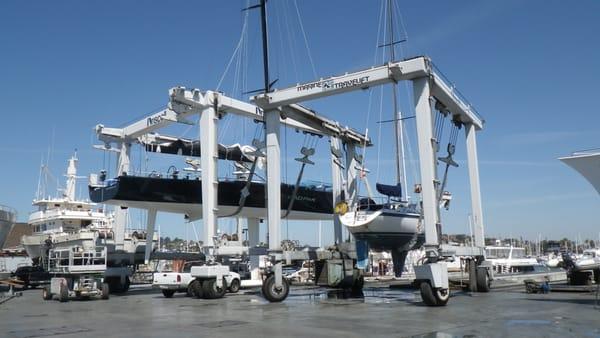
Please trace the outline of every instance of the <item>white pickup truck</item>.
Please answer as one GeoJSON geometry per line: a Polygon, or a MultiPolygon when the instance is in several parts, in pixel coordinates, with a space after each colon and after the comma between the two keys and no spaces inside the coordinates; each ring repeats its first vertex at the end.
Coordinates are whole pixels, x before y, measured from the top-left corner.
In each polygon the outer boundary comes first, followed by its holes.
{"type": "MultiPolygon", "coordinates": [[[[185,292],[189,297],[194,296],[198,298],[202,298],[204,294],[202,291],[201,282],[191,275],[191,268],[195,266],[204,266],[206,263],[199,261],[191,261],[185,263],[181,272],[157,272],[153,274],[153,287],[160,288],[163,294],[166,298],[170,298],[177,292],[185,292]]],[[[223,275],[227,290],[231,293],[237,293],[240,288],[240,275],[235,272],[229,272],[223,275]]]]}

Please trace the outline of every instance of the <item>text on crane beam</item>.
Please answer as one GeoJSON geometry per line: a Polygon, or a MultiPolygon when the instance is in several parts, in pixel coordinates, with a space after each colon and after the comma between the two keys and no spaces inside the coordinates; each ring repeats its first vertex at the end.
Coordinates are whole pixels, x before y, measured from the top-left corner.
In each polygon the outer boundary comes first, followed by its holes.
{"type": "Polygon", "coordinates": [[[152,126],[159,123],[163,120],[164,117],[166,117],[167,113],[168,112],[164,111],[154,115],[147,118],[147,126],[152,126]]]}
{"type": "Polygon", "coordinates": [[[297,91],[299,92],[309,90],[316,88],[322,88],[322,90],[341,89],[343,88],[359,86],[367,82],[368,82],[370,76],[364,76],[348,80],[337,82],[333,79],[323,80],[305,84],[297,85],[297,91]]]}

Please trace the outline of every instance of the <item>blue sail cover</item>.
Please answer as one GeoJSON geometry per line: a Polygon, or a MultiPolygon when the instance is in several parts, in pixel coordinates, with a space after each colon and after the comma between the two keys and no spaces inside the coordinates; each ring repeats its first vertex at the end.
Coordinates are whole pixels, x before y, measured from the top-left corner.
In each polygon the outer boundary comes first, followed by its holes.
{"type": "Polygon", "coordinates": [[[376,188],[378,192],[382,194],[390,197],[394,197],[401,198],[402,196],[402,190],[400,182],[396,185],[388,185],[377,183],[376,184],[376,188]]]}

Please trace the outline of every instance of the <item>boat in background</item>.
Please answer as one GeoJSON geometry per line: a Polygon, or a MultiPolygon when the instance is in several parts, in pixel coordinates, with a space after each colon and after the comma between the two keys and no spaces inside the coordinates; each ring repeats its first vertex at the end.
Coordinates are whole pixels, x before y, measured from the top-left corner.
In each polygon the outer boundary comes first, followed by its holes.
{"type": "Polygon", "coordinates": [[[486,252],[486,260],[491,262],[494,269],[494,273],[499,274],[514,274],[534,272],[544,268],[544,265],[539,263],[537,259],[532,257],[528,257],[525,253],[525,248],[516,247],[512,246],[488,246],[485,248],[486,252]]]}
{"type": "MultiPolygon", "coordinates": [[[[89,251],[99,245],[106,246],[109,252],[115,252],[114,235],[113,231],[114,215],[104,210],[88,200],[77,199],[75,195],[77,174],[77,158],[75,154],[68,161],[66,187],[59,191],[58,197],[43,197],[44,193],[41,188],[33,204],[38,209],[31,213],[28,220],[28,224],[32,229],[32,234],[23,236],[21,242],[28,255],[32,260],[37,262],[46,255],[50,249],[77,246],[89,251]]],[[[126,231],[123,251],[144,256],[146,234],[142,231],[126,231]]],[[[45,165],[41,170],[46,170],[45,165]]],[[[126,260],[132,260],[132,256],[126,260]]]]}
{"type": "Polygon", "coordinates": [[[581,174],[595,189],[600,194],[600,170],[597,169],[600,168],[600,148],[596,149],[592,149],[574,152],[569,156],[559,158],[559,160],[566,164],[581,174]]]}
{"type": "Polygon", "coordinates": [[[595,270],[600,269],[600,249],[586,249],[580,256],[575,258],[573,262],[572,271],[582,271],[595,270]]]}

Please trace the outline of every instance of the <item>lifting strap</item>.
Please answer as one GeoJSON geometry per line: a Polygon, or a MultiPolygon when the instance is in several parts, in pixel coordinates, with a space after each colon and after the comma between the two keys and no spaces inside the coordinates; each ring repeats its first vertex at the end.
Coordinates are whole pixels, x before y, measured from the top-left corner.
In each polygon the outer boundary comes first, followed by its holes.
{"type": "Polygon", "coordinates": [[[232,214],[221,216],[221,218],[226,217],[232,217],[237,215],[241,212],[244,207],[246,199],[250,194],[249,188],[251,184],[258,162],[261,157],[265,157],[265,154],[260,151],[261,148],[264,148],[264,142],[259,141],[258,139],[254,139],[252,143],[255,148],[253,152],[247,154],[254,157],[244,188],[240,192],[240,197],[237,208],[232,214]]]}
{"type": "Polygon", "coordinates": [[[312,148],[302,147],[301,152],[304,157],[294,159],[302,163],[301,168],[296,181],[288,206],[283,218],[287,218],[290,213],[294,203],[299,187],[303,174],[306,164],[314,165],[314,162],[307,157],[314,155],[316,149],[312,148]]]}
{"type": "Polygon", "coordinates": [[[449,166],[458,167],[458,164],[453,160],[453,156],[455,152],[455,145],[457,141],[458,131],[462,128],[462,123],[456,120],[452,120],[453,126],[450,135],[449,142],[447,146],[447,157],[439,157],[438,160],[446,164],[444,172],[444,175],[441,186],[438,192],[438,201],[441,201],[447,181],[448,175],[449,166]]]}
{"type": "Polygon", "coordinates": [[[330,147],[332,155],[334,155],[333,163],[334,162],[341,170],[345,169],[345,167],[342,163],[342,155],[343,155],[341,150],[333,147],[333,146],[330,147]]]}

